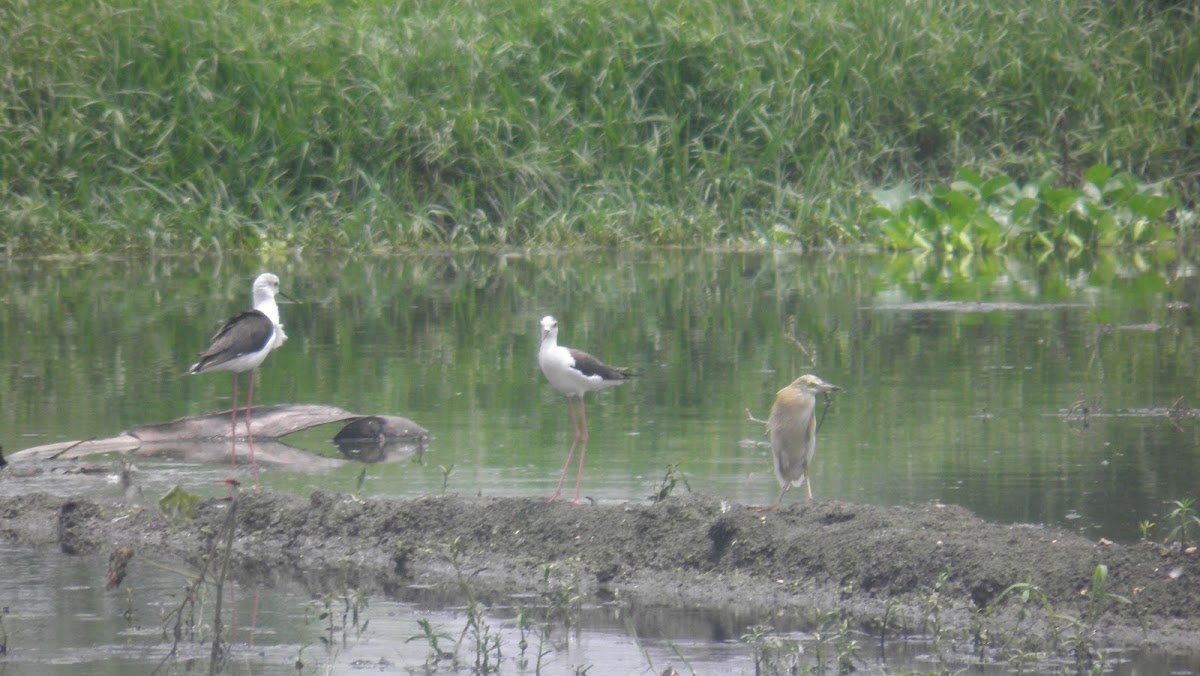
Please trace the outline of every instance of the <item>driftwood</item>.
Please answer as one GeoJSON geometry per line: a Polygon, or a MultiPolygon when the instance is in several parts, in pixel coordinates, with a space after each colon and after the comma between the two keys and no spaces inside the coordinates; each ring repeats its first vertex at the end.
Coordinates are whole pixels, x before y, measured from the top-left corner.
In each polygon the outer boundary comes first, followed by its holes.
{"type": "MultiPolygon", "coordinates": [[[[364,462],[392,460],[422,452],[431,435],[426,429],[406,418],[395,416],[364,416],[326,405],[273,405],[251,408],[251,425],[256,460],[260,463],[283,465],[300,469],[323,470],[345,464],[346,460],[321,456],[283,443],[282,438],[299,431],[327,424],[346,423],[332,440],[348,459],[364,462]]],[[[196,462],[228,461],[230,444],[230,410],[206,415],[182,418],[169,422],[139,426],[110,438],[56,443],[25,449],[8,457],[10,461],[72,459],[105,453],[119,453],[144,457],[178,458],[196,462]]],[[[248,459],[249,449],[245,441],[245,412],[239,414],[237,426],[239,460],[248,459]]]]}

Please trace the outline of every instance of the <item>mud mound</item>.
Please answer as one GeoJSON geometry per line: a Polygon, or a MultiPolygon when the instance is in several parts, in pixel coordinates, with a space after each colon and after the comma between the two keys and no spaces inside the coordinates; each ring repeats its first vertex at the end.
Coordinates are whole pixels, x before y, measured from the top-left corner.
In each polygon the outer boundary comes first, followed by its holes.
{"type": "MultiPolygon", "coordinates": [[[[1149,544],[1100,544],[1059,530],[985,523],[958,506],[883,507],[831,502],[797,503],[769,515],[700,495],[673,497],[657,504],[566,505],[521,498],[430,497],[414,499],[367,499],[316,491],[308,498],[272,493],[243,494],[237,501],[233,573],[248,582],[294,577],[320,590],[347,583],[367,589],[396,590],[408,585],[442,583],[466,567],[475,584],[504,595],[535,590],[547,564],[567,565],[577,573],[582,593],[613,594],[651,604],[704,607],[735,605],[760,609],[767,616],[837,610],[853,613],[866,626],[905,616],[908,628],[919,625],[935,586],[965,626],[972,613],[991,604],[1009,585],[1029,581],[1057,611],[1084,617],[1098,564],[1108,566],[1107,591],[1132,601],[1104,606],[1105,629],[1121,644],[1195,645],[1200,633],[1200,568],[1197,557],[1149,544]]],[[[171,523],[158,512],[34,495],[0,499],[0,536],[25,542],[57,545],[69,554],[130,545],[148,557],[177,556],[193,562],[211,553],[233,505],[218,498],[201,502],[194,518],[171,523]]]]}

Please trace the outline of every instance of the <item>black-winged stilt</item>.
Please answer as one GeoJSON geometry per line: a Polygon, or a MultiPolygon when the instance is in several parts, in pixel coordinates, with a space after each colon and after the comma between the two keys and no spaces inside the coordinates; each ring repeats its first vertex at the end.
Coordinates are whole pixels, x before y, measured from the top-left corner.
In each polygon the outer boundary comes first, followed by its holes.
{"type": "Polygon", "coordinates": [[[271,273],[262,273],[253,282],[253,309],[230,317],[214,336],[207,350],[200,354],[198,361],[189,368],[185,376],[215,371],[229,371],[233,373],[231,411],[231,461],[236,466],[237,381],[239,373],[250,372],[246,409],[246,429],[252,467],[257,487],[257,472],[251,430],[251,417],[254,371],[272,350],[280,346],[287,337],[283,330],[275,297],[281,291],[278,277],[271,273]]]}
{"type": "MultiPolygon", "coordinates": [[[[574,502],[578,503],[588,432],[584,397],[587,392],[601,390],[621,384],[631,377],[628,369],[620,367],[610,367],[586,352],[557,345],[558,323],[551,315],[541,319],[542,334],[538,357],[539,364],[549,383],[566,397],[575,439],[583,444],[580,454],[574,502]],[[580,405],[580,423],[576,422],[572,398],[578,398],[580,405]]],[[[573,444],[563,468],[556,490],[549,500],[556,500],[559,496],[563,480],[575,448],[573,444]]]]}

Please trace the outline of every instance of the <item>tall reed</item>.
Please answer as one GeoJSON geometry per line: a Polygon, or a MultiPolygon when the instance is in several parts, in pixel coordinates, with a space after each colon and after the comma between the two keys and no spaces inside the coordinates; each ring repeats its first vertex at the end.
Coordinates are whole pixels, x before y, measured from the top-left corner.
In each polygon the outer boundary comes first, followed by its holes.
{"type": "Polygon", "coordinates": [[[0,9],[0,245],[19,252],[242,249],[298,245],[369,250],[378,247],[740,242],[809,244],[860,241],[868,190],[901,181],[919,185],[948,180],[959,166],[1031,180],[1056,164],[1062,128],[1082,167],[1101,162],[1151,181],[1172,180],[1188,205],[1200,195],[1200,17],[1191,2],[1016,0],[1003,3],[849,0],[672,3],[661,0],[495,0],[311,2],[307,0],[108,0],[104,2],[9,0],[0,9]]]}

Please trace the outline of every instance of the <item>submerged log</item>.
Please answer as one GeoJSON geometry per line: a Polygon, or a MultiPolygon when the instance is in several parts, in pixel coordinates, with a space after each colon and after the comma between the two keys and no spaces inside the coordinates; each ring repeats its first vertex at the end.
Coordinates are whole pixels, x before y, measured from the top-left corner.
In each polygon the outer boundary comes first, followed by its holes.
{"type": "MultiPolygon", "coordinates": [[[[350,459],[371,462],[395,459],[422,452],[431,435],[427,430],[409,419],[397,416],[361,415],[332,406],[304,404],[254,407],[251,412],[251,427],[257,462],[312,469],[325,469],[344,464],[344,460],[320,456],[286,444],[281,439],[296,432],[326,424],[347,423],[333,438],[339,449],[350,459]]],[[[210,462],[228,459],[230,439],[230,410],[205,415],[181,418],[173,421],[139,426],[110,438],[55,443],[26,449],[9,456],[11,461],[30,460],[71,459],[112,452],[141,456],[177,457],[191,461],[210,462]]],[[[238,456],[248,456],[249,450],[245,441],[245,415],[239,415],[236,429],[239,441],[238,456]]]]}
{"type": "MultiPolygon", "coordinates": [[[[393,458],[402,453],[413,444],[414,424],[409,419],[392,416],[364,416],[350,422],[335,435],[333,442],[344,456],[351,460],[370,463],[379,462],[393,458]]],[[[420,444],[422,448],[428,433],[418,427],[421,437],[420,444]]]]}

